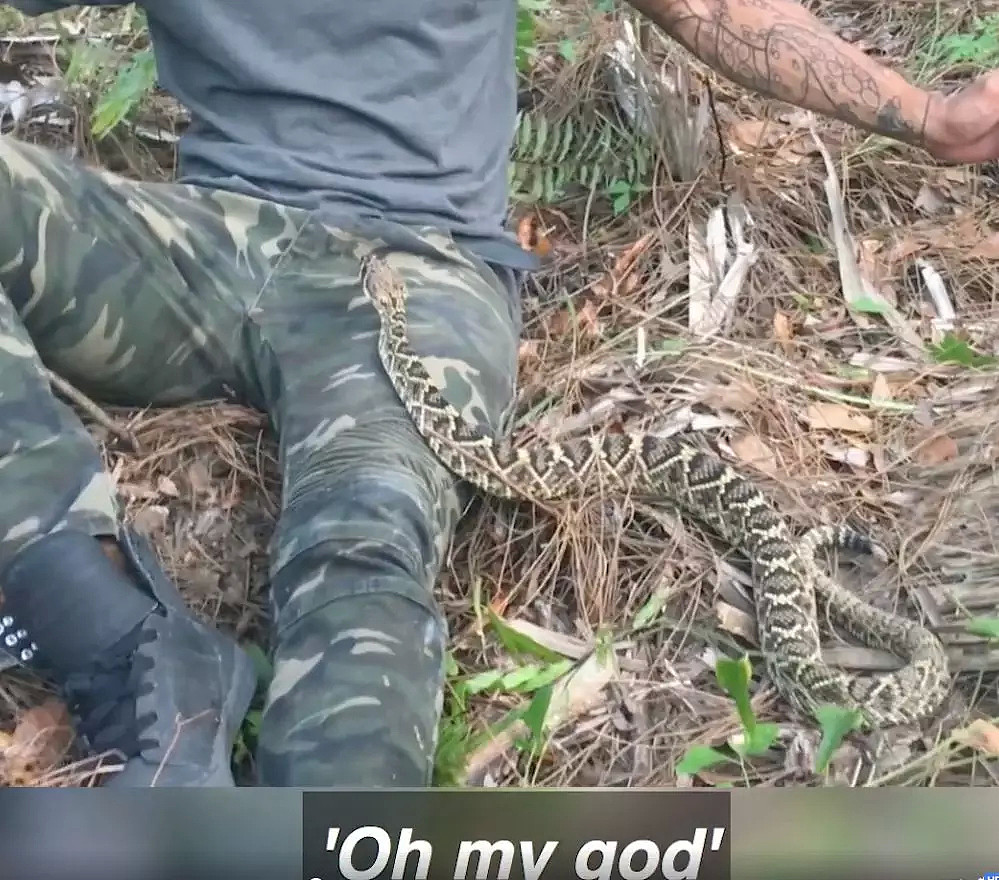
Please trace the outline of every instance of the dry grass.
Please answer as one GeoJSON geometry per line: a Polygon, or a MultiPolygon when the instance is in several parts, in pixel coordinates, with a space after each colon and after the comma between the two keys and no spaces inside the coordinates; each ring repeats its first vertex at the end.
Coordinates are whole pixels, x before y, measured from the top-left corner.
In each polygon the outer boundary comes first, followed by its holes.
{"type": "MultiPolygon", "coordinates": [[[[721,196],[718,146],[710,143],[697,178],[681,185],[662,178],[649,198],[617,219],[587,194],[557,210],[536,209],[529,217],[552,250],[544,268],[525,287],[518,437],[552,437],[594,429],[647,428],[712,443],[761,483],[800,527],[845,520],[858,524],[896,552],[887,570],[862,569],[871,601],[929,621],[948,640],[959,675],[949,704],[926,729],[852,738],[838,751],[827,778],[847,784],[993,784],[989,727],[969,750],[963,728],[997,714],[996,654],[963,631],[962,618],[992,615],[999,584],[999,494],[992,476],[999,438],[995,374],[914,359],[887,323],[846,309],[830,235],[824,164],[802,114],[713,83],[727,153],[727,176],[754,218],[757,258],[740,293],[731,327],[720,337],[697,340],[688,332],[687,229],[701,226],[721,196]]],[[[465,518],[438,585],[462,675],[512,666],[510,657],[482,621],[483,609],[539,626],[549,640],[584,657],[602,631],[615,638],[617,671],[581,712],[555,732],[538,762],[509,751],[492,756],[484,773],[499,785],[690,785],[675,767],[690,744],[721,744],[739,730],[737,715],[714,679],[713,659],[755,644],[750,585],[742,561],[692,526],[632,499],[597,497],[587,504],[535,510],[484,500],[465,518]],[[652,597],[663,606],[655,624],[636,634],[633,621],[652,597]]],[[[198,612],[252,641],[266,642],[265,550],[279,502],[272,441],[260,416],[237,407],[110,414],[140,441],[141,453],[128,452],[96,427],[131,521],[153,536],[164,561],[198,612]]],[[[939,168],[916,151],[883,144],[838,124],[821,122],[820,137],[833,156],[862,272],[923,339],[940,339],[912,262],[927,259],[946,281],[961,330],[979,351],[998,355],[996,167],[939,168]]],[[[926,38],[958,29],[997,4],[910,1],[892,4],[822,3],[823,15],[845,35],[910,68],[926,38]]],[[[765,681],[753,691],[754,710],[781,726],[776,747],[734,774],[724,768],[699,775],[700,783],[822,784],[810,768],[820,733],[785,706],[765,681]]],[[[572,65],[543,53],[532,89],[562,111],[600,100],[599,52],[615,34],[611,21],[598,19],[572,65]]],[[[43,699],[39,686],[11,673],[0,679],[0,701],[11,724],[43,699]]],[[[524,698],[497,694],[474,698],[456,726],[480,730],[524,698]]],[[[830,644],[831,653],[851,668],[884,668],[885,657],[849,644],[830,644]]],[[[104,146],[101,161],[119,170],[137,166],[135,148],[104,146]]],[[[88,775],[72,767],[35,784],[80,784],[88,775]]],[[[556,25],[561,36],[586,18],[572,5],[556,25]]],[[[926,73],[942,83],[969,73],[955,69],[926,73]]]]}

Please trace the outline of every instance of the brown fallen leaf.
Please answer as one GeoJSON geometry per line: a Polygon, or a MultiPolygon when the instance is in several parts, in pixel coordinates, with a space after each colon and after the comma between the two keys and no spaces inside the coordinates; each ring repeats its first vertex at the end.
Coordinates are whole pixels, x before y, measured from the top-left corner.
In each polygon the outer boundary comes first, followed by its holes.
{"type": "Polygon", "coordinates": [[[518,360],[521,365],[534,365],[540,358],[540,341],[536,339],[526,339],[521,341],[518,350],[518,360]]]}
{"type": "Polygon", "coordinates": [[[918,463],[925,465],[934,465],[956,458],[959,451],[956,441],[948,435],[938,435],[928,442],[919,445],[915,452],[914,457],[918,463]]]}
{"type": "Polygon", "coordinates": [[[773,148],[782,138],[787,136],[787,128],[780,123],[770,120],[748,119],[734,123],[728,128],[732,144],[737,149],[753,151],[764,149],[773,148]]]}
{"type": "Polygon", "coordinates": [[[815,403],[808,406],[806,414],[806,419],[813,428],[825,430],[835,430],[858,433],[870,433],[874,426],[872,419],[865,415],[843,404],[831,403],[815,403]]]}
{"type": "Polygon", "coordinates": [[[756,435],[749,432],[743,432],[731,441],[730,446],[733,451],[740,460],[772,476],[777,474],[777,464],[774,452],[760,439],[756,435]]]}
{"type": "Polygon", "coordinates": [[[601,337],[602,330],[600,322],[598,318],[598,308],[593,300],[588,300],[585,304],[579,311],[577,315],[577,323],[580,329],[585,335],[595,338],[601,337]]]}
{"type": "Polygon", "coordinates": [[[773,324],[773,328],[776,339],[781,343],[785,350],[789,349],[789,344],[794,335],[793,325],[789,316],[780,310],[774,313],[773,324]]]}
{"type": "Polygon", "coordinates": [[[711,386],[703,396],[703,403],[711,407],[739,412],[751,410],[757,403],[759,399],[759,393],[749,383],[739,380],[733,380],[727,383],[711,386]]]}
{"type": "Polygon", "coordinates": [[[543,320],[548,335],[558,338],[569,332],[572,322],[572,314],[569,309],[562,307],[556,311],[545,316],[543,320]]]}
{"type": "Polygon", "coordinates": [[[533,253],[539,257],[546,257],[551,251],[552,247],[551,242],[541,225],[537,217],[531,214],[526,214],[520,220],[517,227],[517,239],[522,249],[533,253]]]}
{"type": "Polygon", "coordinates": [[[994,233],[978,242],[971,250],[967,252],[969,257],[988,260],[995,260],[999,259],[999,233],[994,233]]]}
{"type": "Polygon", "coordinates": [[[26,711],[21,717],[7,745],[2,749],[3,774],[11,785],[19,787],[29,786],[42,776],[56,768],[66,755],[75,738],[67,707],[58,699],[50,699],[42,704],[26,711]]]}

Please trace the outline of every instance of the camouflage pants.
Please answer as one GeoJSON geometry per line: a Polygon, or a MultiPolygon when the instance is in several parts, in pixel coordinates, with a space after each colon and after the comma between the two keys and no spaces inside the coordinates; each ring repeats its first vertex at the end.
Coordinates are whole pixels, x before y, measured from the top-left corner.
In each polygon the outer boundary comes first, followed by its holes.
{"type": "Polygon", "coordinates": [[[41,362],[92,396],[109,404],[161,406],[223,397],[266,410],[280,439],[282,507],[271,550],[274,670],[261,727],[258,764],[263,785],[326,786],[426,785],[430,780],[442,696],[445,626],[430,592],[462,507],[459,489],[418,436],[385,377],[374,349],[378,318],[358,286],[360,259],[375,247],[409,282],[412,337],[433,376],[467,418],[502,431],[513,394],[519,317],[510,282],[436,231],[389,227],[350,232],[321,225],[311,214],[240,196],[179,185],[137,184],[71,163],[48,151],[0,137],[0,568],[27,543],[62,527],[115,536],[122,524],[94,442],[74,413],[51,395],[41,362]]]}

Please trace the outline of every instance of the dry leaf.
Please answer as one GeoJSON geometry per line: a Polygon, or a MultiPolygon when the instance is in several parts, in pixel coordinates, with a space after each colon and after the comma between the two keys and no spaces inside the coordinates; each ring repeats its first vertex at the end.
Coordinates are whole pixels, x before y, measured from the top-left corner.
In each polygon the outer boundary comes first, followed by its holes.
{"type": "Polygon", "coordinates": [[[518,350],[518,360],[521,365],[528,365],[536,363],[540,358],[540,341],[536,339],[526,339],[521,341],[518,350]]]}
{"type": "Polygon", "coordinates": [[[160,494],[175,498],[179,497],[180,493],[176,485],[169,477],[163,476],[158,478],[157,487],[160,494]]]}
{"type": "Polygon", "coordinates": [[[891,387],[887,379],[883,373],[876,374],[872,385],[871,398],[875,401],[888,401],[892,399],[891,387]]]}
{"type": "Polygon", "coordinates": [[[569,331],[571,324],[571,313],[568,309],[563,307],[545,317],[545,324],[547,332],[550,336],[557,337],[563,336],[569,331]]]}
{"type": "Polygon", "coordinates": [[[858,470],[865,470],[871,458],[868,450],[854,446],[844,446],[825,440],[820,448],[833,460],[838,461],[858,470]]]}
{"type": "Polygon", "coordinates": [[[199,461],[194,461],[189,467],[187,471],[187,477],[193,491],[198,494],[206,494],[211,491],[213,483],[210,473],[204,463],[199,461]]]}
{"type": "Polygon", "coordinates": [[[967,727],[955,733],[955,738],[967,745],[989,755],[999,756],[999,727],[984,719],[976,719],[967,727]]]}
{"type": "Polygon", "coordinates": [[[920,445],[916,450],[914,456],[917,462],[924,465],[933,465],[948,461],[956,457],[959,451],[956,441],[948,435],[939,435],[928,442],[920,445]]]}
{"type": "Polygon", "coordinates": [[[774,147],[787,133],[786,127],[772,120],[749,119],[737,122],[730,126],[729,133],[733,147],[737,150],[747,150],[752,151],[774,147]]]}
{"type": "Polygon", "coordinates": [[[50,699],[40,705],[27,710],[20,719],[15,730],[2,754],[5,775],[9,778],[10,783],[16,786],[29,785],[58,766],[73,743],[75,736],[67,708],[60,700],[50,699]]]}
{"type": "Polygon", "coordinates": [[[153,538],[165,529],[169,519],[169,509],[162,505],[152,505],[139,509],[132,518],[132,526],[145,537],[153,538]]]}
{"type": "Polygon", "coordinates": [[[777,465],[776,458],[772,450],[754,434],[745,432],[733,439],[730,444],[731,449],[740,460],[770,475],[775,475],[777,471],[777,465]]]}
{"type": "Polygon", "coordinates": [[[723,385],[713,385],[706,393],[703,398],[703,403],[714,408],[739,412],[748,411],[755,406],[759,398],[758,392],[748,383],[738,380],[733,380],[723,385]]]}
{"type": "Polygon", "coordinates": [[[999,260],[999,233],[995,233],[982,240],[969,251],[967,253],[969,257],[988,260],[999,260]]]}
{"type": "Polygon", "coordinates": [[[551,251],[552,247],[549,239],[535,216],[528,214],[520,219],[517,229],[517,236],[518,242],[523,249],[541,257],[547,256],[551,251]]]}
{"type": "Polygon", "coordinates": [[[584,334],[593,337],[600,337],[601,333],[601,326],[597,316],[598,308],[593,300],[588,300],[585,304],[579,311],[577,317],[579,328],[584,334]]]}
{"type": "Polygon", "coordinates": [[[758,645],[758,628],[755,616],[747,613],[726,602],[720,600],[715,603],[715,609],[718,625],[723,630],[739,637],[754,645],[758,645]]]}
{"type": "Polygon", "coordinates": [[[826,430],[835,430],[859,433],[870,433],[873,429],[873,421],[867,416],[845,405],[833,403],[817,403],[808,405],[806,418],[812,428],[826,430]]]}
{"type": "Polygon", "coordinates": [[[921,187],[913,206],[928,216],[932,216],[941,212],[947,208],[949,203],[944,193],[940,190],[924,182],[921,187]]]}
{"type": "Polygon", "coordinates": [[[789,342],[793,337],[793,329],[791,320],[788,315],[781,311],[777,311],[774,316],[773,323],[775,337],[782,342],[789,342]]]}
{"type": "Polygon", "coordinates": [[[648,249],[654,237],[652,233],[647,233],[635,242],[616,258],[612,273],[618,284],[622,283],[627,275],[633,271],[639,257],[648,249]]]}

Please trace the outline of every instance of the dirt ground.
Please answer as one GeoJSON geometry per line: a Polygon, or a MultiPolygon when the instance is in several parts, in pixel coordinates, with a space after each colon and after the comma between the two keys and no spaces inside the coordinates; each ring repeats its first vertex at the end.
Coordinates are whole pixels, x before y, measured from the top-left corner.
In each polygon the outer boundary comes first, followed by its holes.
{"type": "MultiPolygon", "coordinates": [[[[512,220],[545,265],[524,284],[517,440],[634,429],[681,435],[714,448],[767,490],[798,529],[847,520],[889,548],[890,563],[839,561],[836,574],[879,606],[927,622],[946,640],[955,686],[944,708],[923,727],[841,736],[824,768],[815,767],[827,729],[795,713],[777,694],[760,666],[749,574],[743,560],[689,522],[630,498],[596,496],[586,504],[539,508],[480,499],[466,516],[436,588],[451,625],[450,693],[441,731],[438,781],[447,785],[993,785],[999,748],[995,603],[999,597],[996,377],[999,336],[997,167],[940,167],[923,154],[743,92],[653,38],[645,53],[670,76],[687,72],[680,90],[693,117],[702,105],[703,137],[679,138],[685,102],[664,92],[655,117],[672,140],[653,149],[650,175],[618,169],[571,188],[563,197],[515,203],[512,220]],[[747,719],[720,683],[715,663],[747,654],[754,670],[748,689],[752,717],[772,734],[754,754],[738,754],[747,719]],[[747,216],[742,247],[732,246],[724,285],[706,271],[719,247],[718,208],[729,199],[731,217],[747,216]]],[[[165,411],[80,411],[100,442],[130,521],[151,538],[194,609],[258,648],[263,682],[267,675],[266,553],[279,504],[274,441],[261,415],[225,404],[165,411]]],[[[144,45],[135,20],[77,11],[64,15],[62,34],[45,21],[0,20],[0,79],[37,89],[61,70],[62,97],[3,125],[11,135],[49,144],[128,176],[169,180],[183,112],[155,92],[103,140],[93,137],[92,111],[106,85],[95,72],[65,86],[67,61],[56,49],[89,38],[127,60],[144,45]]],[[[999,62],[999,3],[835,2],[810,4],[845,37],[927,84],[950,87],[999,62]]],[[[605,124],[608,106],[625,93],[608,52],[627,35],[624,16],[575,3],[555,4],[540,16],[525,79],[525,107],[580,131],[605,124]]],[[[62,711],[39,682],[11,670],[0,676],[4,784],[93,785],[95,762],[75,762],[62,711]]],[[[830,634],[828,656],[852,669],[890,669],[892,658],[830,634]]],[[[242,777],[251,782],[255,713],[249,718],[234,757],[242,777]]]]}

